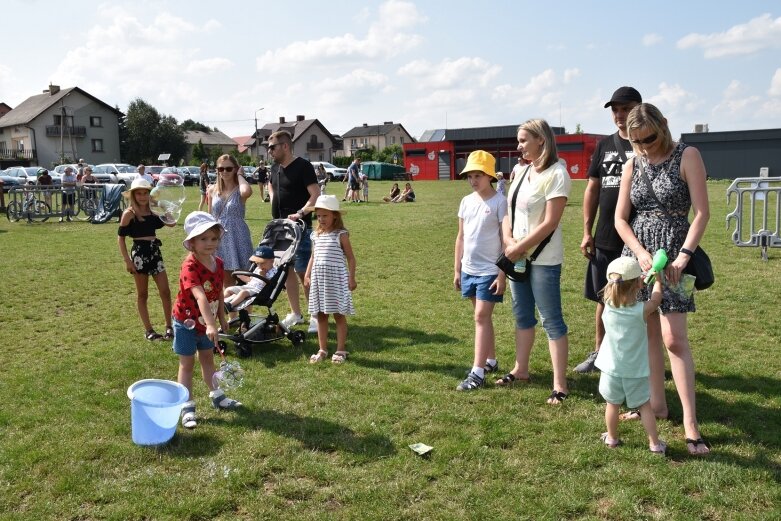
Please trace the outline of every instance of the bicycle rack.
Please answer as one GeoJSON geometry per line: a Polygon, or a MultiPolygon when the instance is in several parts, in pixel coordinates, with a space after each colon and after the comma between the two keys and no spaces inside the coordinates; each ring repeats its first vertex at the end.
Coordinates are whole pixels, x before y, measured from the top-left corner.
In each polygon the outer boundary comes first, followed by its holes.
{"type": "Polygon", "coordinates": [[[775,248],[781,247],[781,237],[779,233],[781,226],[781,178],[758,177],[754,178],[736,178],[726,190],[727,203],[730,204],[732,193],[736,195],[736,208],[726,216],[726,225],[729,230],[731,220],[735,219],[735,229],[732,234],[733,243],[739,247],[761,247],[761,257],[764,261],[768,261],[768,247],[775,248]],[[748,227],[744,220],[748,216],[748,227]]]}

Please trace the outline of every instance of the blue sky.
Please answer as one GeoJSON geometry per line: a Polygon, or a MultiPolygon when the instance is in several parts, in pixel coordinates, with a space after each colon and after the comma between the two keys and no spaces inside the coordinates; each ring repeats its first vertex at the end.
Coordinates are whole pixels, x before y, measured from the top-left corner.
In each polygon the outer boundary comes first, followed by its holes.
{"type": "Polygon", "coordinates": [[[14,106],[53,83],[64,87],[77,86],[123,111],[138,96],[180,121],[190,118],[219,128],[231,136],[252,134],[256,113],[260,124],[301,115],[318,118],[331,132],[340,134],[361,123],[400,122],[416,138],[426,129],[518,124],[531,117],[541,117],[572,132],[579,123],[585,132],[611,133],[614,129],[605,103],[618,85],[633,85],[668,117],[674,135],[691,131],[696,123],[708,123],[711,131],[781,127],[781,5],[777,1],[707,2],[520,1],[400,0],[260,2],[154,1],[81,1],[10,0],[4,4],[3,38],[7,45],[0,67],[0,101],[14,106]]]}

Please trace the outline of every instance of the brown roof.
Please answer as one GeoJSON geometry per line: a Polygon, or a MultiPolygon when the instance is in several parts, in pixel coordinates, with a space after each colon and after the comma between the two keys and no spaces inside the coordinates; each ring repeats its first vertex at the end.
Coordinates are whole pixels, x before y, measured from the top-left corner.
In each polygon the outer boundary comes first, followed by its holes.
{"type": "Polygon", "coordinates": [[[77,87],[73,87],[65,89],[61,89],[57,92],[53,94],[47,92],[29,97],[15,108],[2,117],[2,126],[21,125],[25,125],[29,123],[46,110],[73,92],[78,92],[87,97],[103,105],[112,111],[120,113],[117,109],[96,98],[88,93],[77,87]]]}

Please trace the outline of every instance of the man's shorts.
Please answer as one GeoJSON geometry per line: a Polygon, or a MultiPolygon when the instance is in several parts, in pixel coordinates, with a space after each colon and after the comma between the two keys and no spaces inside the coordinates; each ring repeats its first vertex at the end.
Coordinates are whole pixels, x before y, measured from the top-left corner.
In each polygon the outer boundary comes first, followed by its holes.
{"type": "Polygon", "coordinates": [[[214,343],[204,334],[199,332],[195,329],[188,329],[181,323],[175,319],[173,320],[174,338],[172,349],[176,354],[184,356],[194,356],[197,351],[214,349],[214,343]]]}
{"type": "Polygon", "coordinates": [[[621,256],[621,251],[603,250],[596,247],[594,258],[589,260],[586,272],[584,290],[584,296],[588,299],[598,303],[602,301],[598,293],[604,288],[607,282],[607,267],[612,261],[621,256]]]}
{"type": "Polygon", "coordinates": [[[600,376],[599,387],[599,392],[609,404],[619,405],[626,401],[627,408],[634,409],[638,408],[650,400],[650,386],[649,377],[633,378],[624,378],[610,375],[603,372],[600,376]]]}
{"type": "Polygon", "coordinates": [[[471,298],[475,297],[478,300],[490,302],[503,302],[503,295],[497,295],[491,292],[490,286],[496,279],[497,275],[475,276],[462,272],[461,275],[461,293],[464,298],[471,298]]]}
{"type": "Polygon", "coordinates": [[[295,256],[294,271],[297,273],[305,273],[310,259],[312,246],[311,239],[312,228],[306,228],[303,232],[295,256]]]}

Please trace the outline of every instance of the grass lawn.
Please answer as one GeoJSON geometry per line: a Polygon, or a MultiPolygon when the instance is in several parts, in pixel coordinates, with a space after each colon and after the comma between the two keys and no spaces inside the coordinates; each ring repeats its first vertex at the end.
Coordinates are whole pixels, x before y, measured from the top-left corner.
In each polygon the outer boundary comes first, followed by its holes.
{"type": "MultiPolygon", "coordinates": [[[[600,443],[604,405],[597,391],[598,375],[569,373],[570,399],[559,408],[545,405],[552,379],[547,343],[540,329],[532,356],[532,384],[460,394],[453,390],[471,364],[473,331],[471,308],[452,287],[453,248],[459,199],[470,190],[466,182],[416,182],[417,204],[389,205],[377,201],[390,189],[390,182],[372,182],[370,204],[351,205],[345,218],[357,259],[356,316],[348,320],[350,360],[345,365],[309,365],[306,358],[317,350],[315,337],[294,348],[287,339],[260,349],[241,363],[246,372],[245,385],[233,394],[246,405],[237,414],[211,410],[202,381],[195,386],[200,422],[194,431],[179,430],[169,445],[148,449],[132,444],[127,386],[142,378],[176,379],[177,361],[168,342],[146,342],[135,309],[135,290],[117,251],[116,224],[0,222],[0,329],[5,344],[0,386],[0,519],[479,519],[781,519],[781,366],[777,317],[781,279],[776,250],[763,262],[757,249],[734,247],[725,226],[727,182],[709,182],[712,217],[703,245],[714,263],[717,282],[699,296],[688,326],[696,363],[698,412],[704,436],[714,445],[712,455],[698,459],[687,455],[680,423],[660,421],[660,436],[670,444],[667,459],[651,455],[639,422],[620,425],[624,446],[611,452],[600,443]],[[418,441],[435,447],[429,458],[419,457],[407,447],[418,441]]],[[[582,297],[585,262],[579,252],[583,182],[575,182],[564,220],[566,258],[562,280],[565,318],[570,328],[570,368],[593,349],[593,304],[582,297]]],[[[512,313],[508,302],[494,313],[500,365],[509,370],[514,354],[512,313]]],[[[172,291],[177,291],[183,228],[160,230],[172,291]]],[[[255,193],[246,212],[254,240],[258,241],[271,210],[255,193]]],[[[150,300],[153,322],[160,332],[165,324],[153,283],[150,300]]],[[[667,394],[673,419],[682,417],[675,389],[668,377],[667,394]]],[[[197,189],[188,188],[187,213],[197,207],[197,189]]],[[[276,306],[281,316],[288,312],[284,294],[276,306]]],[[[337,194],[344,185],[335,183],[329,191],[337,194]]]]}

